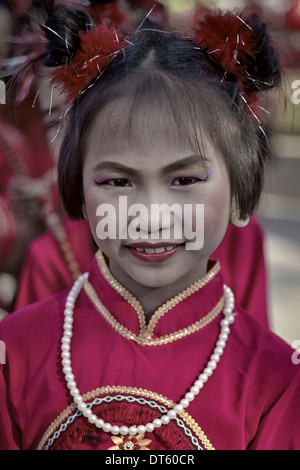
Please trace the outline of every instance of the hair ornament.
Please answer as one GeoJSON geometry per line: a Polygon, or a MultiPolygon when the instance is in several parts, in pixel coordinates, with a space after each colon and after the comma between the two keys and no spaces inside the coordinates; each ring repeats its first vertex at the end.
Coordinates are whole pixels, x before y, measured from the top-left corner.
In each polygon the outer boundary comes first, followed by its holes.
{"type": "Polygon", "coordinates": [[[53,84],[57,85],[62,88],[66,96],[66,100],[70,102],[87,90],[101,75],[105,67],[108,63],[116,54],[127,45],[120,33],[116,31],[113,27],[104,22],[101,24],[99,23],[94,30],[81,33],[79,33],[80,47],[69,63],[56,68],[52,78],[53,84]]]}
{"type": "MultiPolygon", "coordinates": [[[[274,84],[261,81],[259,67],[260,69],[259,57],[264,47],[267,43],[268,36],[265,23],[260,23],[256,14],[247,15],[233,11],[222,12],[218,10],[215,12],[211,12],[205,15],[202,20],[196,13],[194,29],[194,39],[206,53],[210,55],[210,59],[223,68],[224,74],[222,80],[237,80],[241,88],[245,93],[245,89],[259,91],[259,87],[266,88],[271,88],[274,84]]],[[[269,51],[263,50],[264,53],[269,51]]]]}
{"type": "Polygon", "coordinates": [[[256,17],[254,14],[247,19],[233,11],[222,13],[218,11],[217,13],[210,13],[205,15],[204,19],[199,20],[196,14],[196,19],[194,39],[210,56],[211,60],[222,67],[224,71],[223,81],[226,77],[229,79],[235,79],[242,85],[249,80],[247,69],[255,60],[261,48],[260,37],[253,21],[256,17]]]}
{"type": "MultiPolygon", "coordinates": [[[[106,66],[119,52],[124,50],[127,45],[132,43],[126,39],[125,33],[122,32],[122,28],[130,29],[126,17],[119,9],[116,4],[93,5],[84,12],[79,10],[74,10],[62,5],[56,7],[50,21],[44,27],[44,31],[49,41],[50,58],[46,56],[44,61],[45,65],[57,68],[52,74],[52,83],[64,92],[67,104],[71,103],[95,83],[101,76],[106,66]],[[62,28],[70,34],[70,39],[58,34],[57,24],[63,16],[67,22],[67,28],[62,28]],[[58,48],[54,43],[58,42],[58,48]]],[[[137,30],[142,26],[157,5],[156,1],[150,0],[151,8],[137,30]]]]}
{"type": "Polygon", "coordinates": [[[261,105],[260,92],[276,87],[281,82],[281,70],[278,66],[279,61],[266,27],[266,23],[260,21],[257,15],[243,12],[229,11],[223,12],[219,10],[215,12],[209,12],[203,17],[196,13],[194,19],[194,40],[209,57],[211,61],[221,68],[222,81],[237,81],[239,95],[247,110],[265,136],[260,117],[262,112],[269,113],[261,105]]]}

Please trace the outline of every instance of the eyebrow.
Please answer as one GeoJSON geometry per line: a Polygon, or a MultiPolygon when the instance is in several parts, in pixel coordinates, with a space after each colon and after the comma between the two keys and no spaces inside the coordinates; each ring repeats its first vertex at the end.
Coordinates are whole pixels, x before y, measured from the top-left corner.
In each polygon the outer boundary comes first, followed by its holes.
{"type": "MultiPolygon", "coordinates": [[[[210,161],[205,157],[194,154],[183,159],[179,160],[168,165],[163,168],[162,172],[166,174],[178,170],[183,169],[196,163],[204,161],[206,162],[210,161]]],[[[139,172],[123,164],[111,161],[105,161],[98,164],[94,169],[94,171],[98,171],[106,169],[113,170],[117,170],[125,172],[130,175],[134,176],[138,174],[139,172]]]]}

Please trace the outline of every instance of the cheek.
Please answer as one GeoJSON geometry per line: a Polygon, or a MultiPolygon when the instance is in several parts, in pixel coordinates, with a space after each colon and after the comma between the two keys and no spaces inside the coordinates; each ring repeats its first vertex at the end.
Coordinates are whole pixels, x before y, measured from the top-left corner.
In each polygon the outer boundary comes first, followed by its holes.
{"type": "Polygon", "coordinates": [[[205,206],[205,233],[207,236],[211,236],[219,238],[223,238],[227,229],[229,221],[230,215],[231,199],[229,185],[219,185],[205,206]]]}
{"type": "Polygon", "coordinates": [[[96,198],[92,191],[84,189],[84,198],[86,211],[88,218],[92,223],[96,217],[96,213],[97,207],[99,203],[96,198]]]}
{"type": "Polygon", "coordinates": [[[209,256],[215,250],[222,240],[226,232],[228,226],[230,213],[230,187],[223,182],[222,184],[217,183],[207,188],[205,194],[202,194],[198,204],[193,204],[191,210],[185,211],[184,228],[184,232],[187,243],[188,250],[200,250],[202,255],[209,256]],[[190,225],[190,221],[192,221],[192,231],[190,225]]]}
{"type": "Polygon", "coordinates": [[[83,180],[83,186],[84,198],[85,210],[90,227],[95,242],[99,245],[99,241],[96,234],[97,224],[99,222],[99,218],[97,215],[97,208],[101,202],[99,199],[99,195],[96,187],[92,185],[91,181],[85,177],[83,180]]]}
{"type": "Polygon", "coordinates": [[[94,239],[99,248],[109,245],[111,241],[115,242],[119,237],[120,230],[119,225],[119,205],[110,199],[112,198],[103,197],[103,194],[99,195],[99,188],[90,184],[84,184],[84,191],[85,207],[91,231],[94,239]]]}
{"type": "Polygon", "coordinates": [[[83,176],[83,187],[84,201],[86,209],[87,214],[90,221],[95,221],[97,209],[99,205],[109,202],[103,199],[103,193],[99,187],[95,183],[90,176],[91,172],[89,168],[84,169],[83,176]]]}

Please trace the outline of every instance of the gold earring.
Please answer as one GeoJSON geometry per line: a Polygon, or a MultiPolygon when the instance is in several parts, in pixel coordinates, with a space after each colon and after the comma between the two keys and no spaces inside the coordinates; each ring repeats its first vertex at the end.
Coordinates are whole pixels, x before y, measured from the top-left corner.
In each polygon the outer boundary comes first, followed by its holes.
{"type": "Polygon", "coordinates": [[[231,213],[230,220],[231,223],[237,227],[242,228],[248,225],[250,218],[251,217],[247,216],[246,219],[241,219],[236,209],[233,209],[231,213]]]}

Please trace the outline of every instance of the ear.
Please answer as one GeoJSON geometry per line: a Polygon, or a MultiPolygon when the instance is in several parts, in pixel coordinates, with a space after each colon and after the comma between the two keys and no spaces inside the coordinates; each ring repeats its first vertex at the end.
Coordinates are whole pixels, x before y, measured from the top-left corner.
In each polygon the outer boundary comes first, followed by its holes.
{"type": "Polygon", "coordinates": [[[237,205],[235,201],[233,201],[232,204],[230,216],[230,221],[228,222],[240,228],[247,226],[250,220],[250,218],[248,215],[246,219],[241,219],[237,205]]]}

